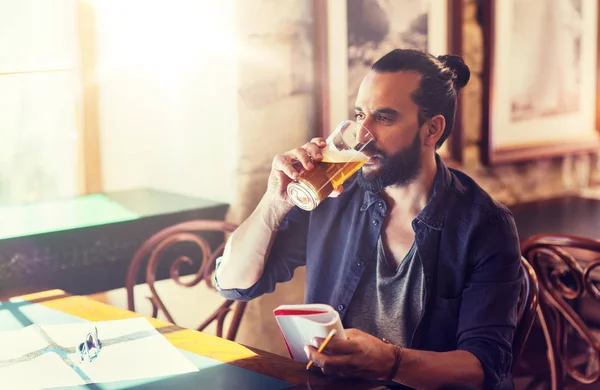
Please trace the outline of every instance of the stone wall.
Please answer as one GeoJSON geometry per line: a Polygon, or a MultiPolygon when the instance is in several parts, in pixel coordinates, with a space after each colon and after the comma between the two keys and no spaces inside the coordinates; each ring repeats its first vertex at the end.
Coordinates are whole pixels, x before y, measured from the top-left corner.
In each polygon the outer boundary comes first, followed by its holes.
{"type": "MultiPolygon", "coordinates": [[[[239,0],[238,24],[242,60],[239,67],[239,124],[238,145],[240,158],[237,171],[238,189],[228,219],[239,224],[251,213],[264,192],[272,158],[275,154],[297,146],[309,139],[314,127],[314,90],[312,62],[312,2],[304,0],[239,0]]],[[[576,156],[534,161],[491,168],[482,167],[479,161],[478,146],[481,124],[481,76],[483,57],[482,31],[475,19],[475,0],[468,0],[465,5],[464,44],[465,59],[472,71],[472,77],[463,95],[463,115],[465,145],[463,170],[472,176],[495,198],[508,205],[524,201],[549,197],[568,191],[589,191],[600,187],[600,168],[597,156],[576,156]]],[[[299,269],[291,283],[280,285],[275,292],[251,302],[241,327],[238,341],[277,353],[286,354],[272,314],[273,308],[280,304],[302,301],[305,270],[299,269]]]]}
{"type": "MultiPolygon", "coordinates": [[[[228,220],[239,224],[250,215],[264,193],[272,159],[277,154],[303,144],[311,138],[315,121],[315,104],[313,74],[313,47],[312,2],[304,0],[240,0],[237,13],[240,49],[240,58],[238,78],[238,113],[239,117],[238,152],[239,157],[237,173],[238,190],[228,216],[228,220]]],[[[302,303],[303,299],[305,273],[303,268],[297,270],[292,281],[279,285],[274,293],[266,295],[250,302],[240,328],[237,341],[283,355],[287,354],[272,312],[279,304],[302,303]]]]}

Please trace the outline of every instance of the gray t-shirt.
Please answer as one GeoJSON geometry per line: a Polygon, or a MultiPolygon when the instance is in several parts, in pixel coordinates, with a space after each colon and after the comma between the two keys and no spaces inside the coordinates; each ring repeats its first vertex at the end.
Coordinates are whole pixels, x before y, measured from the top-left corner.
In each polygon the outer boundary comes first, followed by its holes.
{"type": "Polygon", "coordinates": [[[344,319],[344,327],[349,328],[356,328],[379,338],[385,338],[395,344],[409,348],[414,332],[422,315],[424,296],[424,281],[422,265],[417,248],[414,242],[402,262],[394,269],[387,260],[381,237],[380,236],[377,247],[377,258],[368,264],[360,283],[351,301],[344,319]]]}

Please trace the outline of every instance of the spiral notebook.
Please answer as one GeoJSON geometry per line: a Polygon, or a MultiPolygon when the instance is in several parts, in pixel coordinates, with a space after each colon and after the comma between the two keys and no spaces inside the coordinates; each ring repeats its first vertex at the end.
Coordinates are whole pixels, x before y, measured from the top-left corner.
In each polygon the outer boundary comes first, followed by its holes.
{"type": "Polygon", "coordinates": [[[334,310],[331,306],[324,304],[298,304],[296,305],[282,305],[276,308],[273,312],[281,332],[290,356],[293,360],[305,363],[309,361],[304,351],[304,347],[310,344],[313,337],[317,337],[326,338],[329,333],[334,328],[336,331],[334,338],[346,338],[344,330],[338,312],[334,310]]]}

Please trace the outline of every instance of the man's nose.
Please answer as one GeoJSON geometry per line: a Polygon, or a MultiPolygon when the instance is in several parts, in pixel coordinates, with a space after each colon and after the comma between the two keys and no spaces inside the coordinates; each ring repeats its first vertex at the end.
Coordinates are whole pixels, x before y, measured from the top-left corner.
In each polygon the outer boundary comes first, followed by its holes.
{"type": "Polygon", "coordinates": [[[361,127],[358,132],[357,137],[357,141],[362,144],[364,144],[370,141],[374,141],[374,135],[371,131],[368,126],[368,123],[371,123],[368,119],[363,122],[361,127]]]}

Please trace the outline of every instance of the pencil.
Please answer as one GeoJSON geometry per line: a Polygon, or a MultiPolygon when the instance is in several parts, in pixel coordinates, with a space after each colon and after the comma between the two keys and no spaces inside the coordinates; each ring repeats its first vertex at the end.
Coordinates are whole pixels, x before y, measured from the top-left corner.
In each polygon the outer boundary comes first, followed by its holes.
{"type": "MultiPolygon", "coordinates": [[[[332,329],[326,338],[318,349],[318,350],[319,353],[324,352],[323,351],[327,345],[336,333],[336,329],[332,329]]],[[[313,363],[312,359],[307,365],[306,368],[307,370],[310,369],[313,364],[313,363]]]]}

